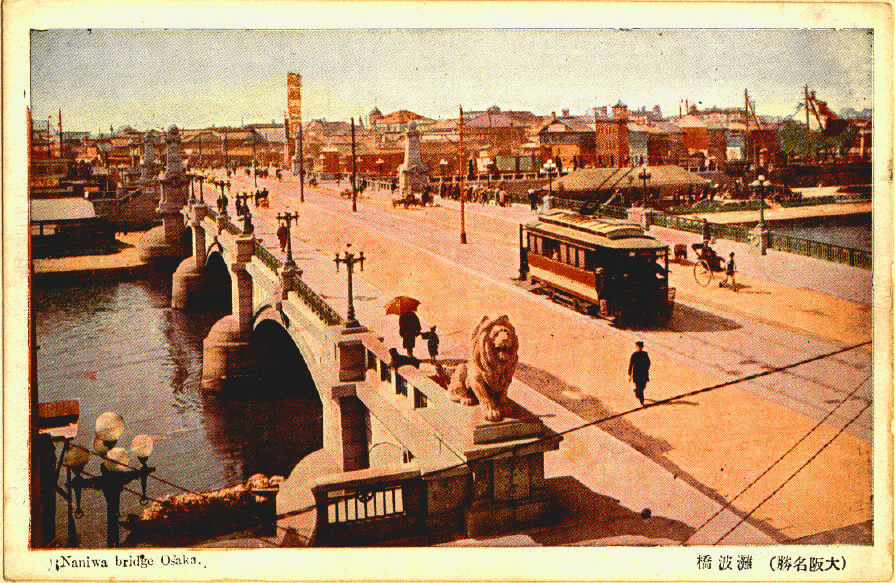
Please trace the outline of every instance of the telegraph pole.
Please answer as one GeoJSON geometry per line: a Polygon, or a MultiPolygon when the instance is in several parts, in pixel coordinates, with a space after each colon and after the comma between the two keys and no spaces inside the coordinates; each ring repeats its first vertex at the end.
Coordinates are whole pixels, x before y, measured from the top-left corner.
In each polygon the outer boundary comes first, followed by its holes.
{"type": "Polygon", "coordinates": [[[302,124],[299,122],[297,136],[298,134],[298,150],[297,155],[299,159],[300,194],[300,202],[304,203],[304,178],[305,174],[303,152],[303,133],[302,124]]]}
{"type": "Polygon", "coordinates": [[[467,239],[465,225],[465,219],[466,175],[466,165],[464,145],[463,120],[463,114],[462,105],[459,106],[459,145],[460,175],[461,179],[460,186],[460,213],[461,217],[460,240],[460,244],[467,244],[467,239]]]}
{"type": "Polygon", "coordinates": [[[807,83],[804,88],[805,110],[806,123],[807,139],[807,154],[809,159],[813,160],[813,155],[811,147],[810,119],[810,118],[808,85],[807,87],[807,83]]]}
{"type": "Polygon", "coordinates": [[[352,187],[352,211],[357,213],[357,204],[356,200],[357,196],[356,179],[356,154],[355,131],[355,126],[354,119],[352,116],[351,121],[351,143],[352,165],[352,173],[351,177],[352,187]]]}

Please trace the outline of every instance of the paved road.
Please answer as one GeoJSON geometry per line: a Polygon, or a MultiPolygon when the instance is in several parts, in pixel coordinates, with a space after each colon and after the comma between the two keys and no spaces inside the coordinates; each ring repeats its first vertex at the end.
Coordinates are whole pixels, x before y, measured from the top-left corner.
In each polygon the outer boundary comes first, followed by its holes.
{"type": "MultiPolygon", "coordinates": [[[[774,326],[716,312],[703,307],[678,303],[668,326],[631,330],[618,330],[602,320],[579,314],[541,298],[547,313],[560,309],[564,316],[586,321],[596,332],[616,334],[633,340],[643,339],[651,351],[664,351],[685,364],[715,375],[721,383],[766,371],[837,350],[837,346],[774,326]]],[[[461,268],[478,279],[520,294],[532,294],[513,280],[518,276],[518,250],[514,240],[498,245],[499,234],[470,233],[468,245],[459,245],[457,231],[423,219],[424,210],[394,210],[361,200],[356,214],[350,212],[350,204],[325,186],[321,188],[305,188],[305,209],[313,208],[316,212],[331,213],[401,244],[413,245],[420,251],[461,268]]],[[[746,382],[742,385],[755,394],[816,420],[824,419],[839,405],[826,422],[837,429],[849,421],[862,406],[873,398],[870,351],[859,349],[746,382]]],[[[532,215],[527,209],[468,205],[470,215],[487,216],[510,222],[532,215]]],[[[846,430],[869,444],[872,437],[872,409],[868,409],[846,430]]],[[[264,181],[273,194],[293,199],[297,208],[297,188],[295,184],[264,181]]],[[[259,227],[259,232],[273,233],[275,226],[271,219],[276,209],[259,209],[256,219],[268,224],[259,227]]]]}

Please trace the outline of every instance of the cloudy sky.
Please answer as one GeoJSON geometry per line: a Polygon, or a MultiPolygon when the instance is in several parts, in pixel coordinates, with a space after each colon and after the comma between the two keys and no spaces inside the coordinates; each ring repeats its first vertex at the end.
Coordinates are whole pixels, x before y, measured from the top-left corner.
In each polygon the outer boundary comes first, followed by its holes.
{"type": "Polygon", "coordinates": [[[864,30],[656,29],[535,29],[182,30],[51,29],[31,32],[31,101],[34,120],[44,119],[62,108],[64,129],[97,131],[128,124],[140,128],[173,124],[189,127],[283,120],[288,70],[302,74],[304,118],[344,119],[367,115],[375,105],[384,113],[406,108],[433,118],[456,117],[459,103],[471,111],[495,104],[504,109],[524,109],[543,114],[567,108],[578,114],[621,100],[632,107],[660,105],[665,115],[676,114],[681,98],[705,106],[742,107],[744,89],[748,89],[760,115],[792,115],[806,84],[835,109],[872,107],[872,35],[864,30]]]}

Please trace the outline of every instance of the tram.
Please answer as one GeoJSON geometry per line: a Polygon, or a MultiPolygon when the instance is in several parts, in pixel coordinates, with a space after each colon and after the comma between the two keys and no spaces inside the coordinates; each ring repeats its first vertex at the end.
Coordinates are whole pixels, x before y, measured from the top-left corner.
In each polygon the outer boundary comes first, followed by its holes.
{"type": "Polygon", "coordinates": [[[539,214],[536,221],[520,226],[520,276],[527,277],[554,300],[580,311],[603,317],[619,323],[646,323],[667,321],[673,310],[675,289],[668,286],[669,246],[649,235],[639,226],[618,220],[597,218],[562,209],[556,209],[539,214]]]}

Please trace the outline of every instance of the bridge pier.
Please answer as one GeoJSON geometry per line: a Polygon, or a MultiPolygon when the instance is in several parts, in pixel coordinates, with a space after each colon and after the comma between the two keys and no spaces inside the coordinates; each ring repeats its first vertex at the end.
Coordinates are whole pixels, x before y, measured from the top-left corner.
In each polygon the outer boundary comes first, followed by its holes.
{"type": "Polygon", "coordinates": [[[182,261],[174,272],[172,279],[172,307],[186,311],[199,311],[204,296],[205,278],[205,266],[207,258],[207,251],[204,227],[202,225],[202,220],[207,215],[208,207],[203,203],[199,203],[192,206],[189,210],[190,225],[193,232],[193,255],[182,261]]]}
{"type": "Polygon", "coordinates": [[[245,268],[251,260],[254,250],[254,236],[242,236],[235,240],[234,260],[231,265],[232,277],[232,313],[216,322],[203,342],[202,386],[212,390],[220,390],[231,384],[250,380],[254,377],[257,366],[257,358],[250,342],[253,319],[252,278],[245,268]]]}

